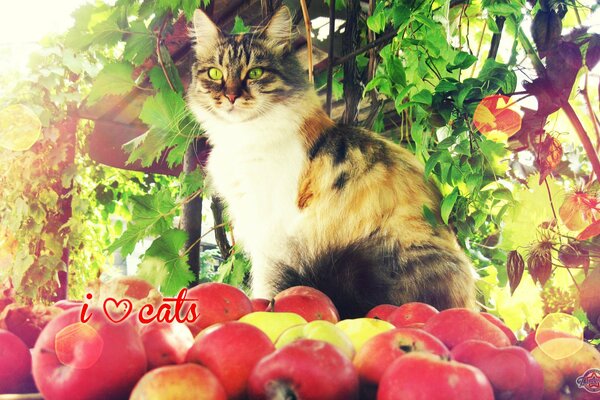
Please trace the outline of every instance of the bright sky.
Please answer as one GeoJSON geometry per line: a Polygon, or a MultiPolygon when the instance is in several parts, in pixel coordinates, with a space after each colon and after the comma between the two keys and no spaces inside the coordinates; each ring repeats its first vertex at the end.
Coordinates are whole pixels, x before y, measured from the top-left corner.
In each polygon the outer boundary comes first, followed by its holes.
{"type": "Polygon", "coordinates": [[[0,72],[21,67],[26,63],[28,54],[36,48],[36,43],[45,36],[52,33],[59,33],[64,32],[72,26],[73,20],[70,14],[80,6],[92,0],[0,0],[0,53],[4,57],[0,61],[0,72]],[[5,58],[6,53],[10,54],[10,59],[5,58]]]}

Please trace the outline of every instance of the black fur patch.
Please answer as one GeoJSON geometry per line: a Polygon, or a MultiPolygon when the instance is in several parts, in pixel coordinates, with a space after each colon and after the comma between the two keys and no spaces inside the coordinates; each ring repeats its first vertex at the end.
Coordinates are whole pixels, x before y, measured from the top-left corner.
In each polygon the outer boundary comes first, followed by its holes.
{"type": "Polygon", "coordinates": [[[342,171],[336,179],[333,185],[333,189],[336,190],[342,190],[346,185],[349,179],[349,177],[348,173],[342,171]]]}
{"type": "Polygon", "coordinates": [[[331,249],[310,259],[300,245],[296,252],[296,265],[279,264],[277,269],[278,273],[271,283],[274,290],[278,292],[289,287],[301,285],[314,287],[328,295],[337,307],[342,319],[364,317],[369,310],[378,304],[401,304],[413,301],[425,302],[439,309],[465,306],[473,296],[472,288],[462,282],[469,282],[468,273],[462,260],[456,256],[434,246],[421,246],[401,251],[398,246],[385,244],[384,239],[373,237],[339,249],[331,249]],[[463,291],[462,299],[456,299],[454,291],[463,291]]]}

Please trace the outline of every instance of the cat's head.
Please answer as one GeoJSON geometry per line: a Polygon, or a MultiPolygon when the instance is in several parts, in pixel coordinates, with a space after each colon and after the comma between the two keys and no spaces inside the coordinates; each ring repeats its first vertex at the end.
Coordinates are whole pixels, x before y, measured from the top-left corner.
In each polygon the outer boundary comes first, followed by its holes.
{"type": "Polygon", "coordinates": [[[276,12],[266,26],[250,33],[238,35],[225,34],[200,10],[196,11],[193,18],[196,61],[192,70],[192,82],[188,91],[188,103],[190,108],[201,121],[211,118],[229,122],[247,121],[267,113],[275,105],[292,101],[307,89],[307,82],[305,74],[291,49],[292,33],[292,22],[288,9],[283,7],[276,12]]]}

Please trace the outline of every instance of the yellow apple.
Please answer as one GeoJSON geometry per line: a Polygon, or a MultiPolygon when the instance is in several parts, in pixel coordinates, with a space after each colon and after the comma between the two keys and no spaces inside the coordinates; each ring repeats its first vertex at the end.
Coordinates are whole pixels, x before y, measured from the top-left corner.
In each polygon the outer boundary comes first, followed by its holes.
{"type": "Polygon", "coordinates": [[[275,343],[282,332],[293,326],[308,323],[305,319],[298,314],[286,312],[263,312],[259,311],[257,312],[253,312],[246,315],[239,319],[239,321],[255,326],[265,333],[270,338],[273,343],[275,343]]]}
{"type": "Polygon", "coordinates": [[[275,344],[275,348],[280,348],[299,339],[309,339],[325,341],[333,345],[351,360],[353,359],[355,353],[354,346],[352,342],[346,333],[329,321],[319,320],[315,320],[303,325],[299,325],[291,327],[284,331],[279,337],[275,344]]]}
{"type": "Polygon", "coordinates": [[[214,375],[205,367],[195,364],[188,363],[186,364],[164,366],[154,369],[143,376],[139,381],[131,393],[130,400],[226,400],[226,393],[222,385],[214,375]]]}
{"type": "Polygon", "coordinates": [[[371,318],[358,318],[356,319],[349,319],[343,320],[337,323],[336,326],[346,333],[353,344],[355,351],[358,352],[365,342],[375,335],[394,329],[396,327],[387,321],[371,318]]]}
{"type": "Polygon", "coordinates": [[[532,355],[542,368],[544,380],[544,399],[549,398],[558,398],[561,392],[567,387],[574,398],[587,398],[588,393],[582,388],[577,387],[577,378],[583,376],[588,370],[600,367],[600,352],[593,346],[576,338],[559,338],[552,339],[535,348],[531,352],[532,355]],[[568,356],[560,358],[563,354],[568,353],[570,348],[572,350],[568,356]]]}

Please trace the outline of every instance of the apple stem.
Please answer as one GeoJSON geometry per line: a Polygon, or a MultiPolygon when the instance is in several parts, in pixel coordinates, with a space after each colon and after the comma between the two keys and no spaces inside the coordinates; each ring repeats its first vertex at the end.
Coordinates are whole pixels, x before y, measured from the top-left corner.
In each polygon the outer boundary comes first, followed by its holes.
{"type": "Polygon", "coordinates": [[[298,398],[290,383],[285,381],[273,381],[268,383],[267,394],[267,398],[273,400],[298,400],[298,398]]]}

